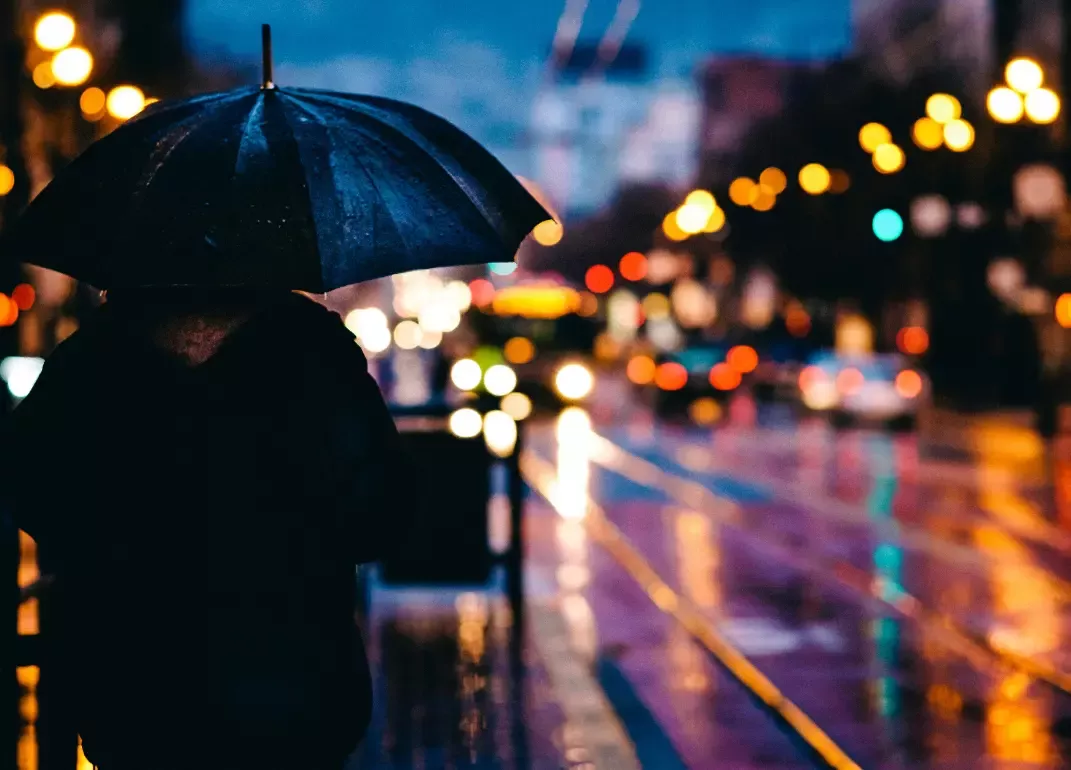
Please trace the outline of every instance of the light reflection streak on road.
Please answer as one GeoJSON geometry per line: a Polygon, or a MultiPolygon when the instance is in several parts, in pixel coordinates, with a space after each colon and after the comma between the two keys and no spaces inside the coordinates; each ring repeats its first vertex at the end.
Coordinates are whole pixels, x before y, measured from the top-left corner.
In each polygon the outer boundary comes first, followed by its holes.
{"type": "MultiPolygon", "coordinates": [[[[989,581],[997,622],[989,635],[990,645],[1025,657],[1046,656],[1058,650],[1062,642],[1060,631],[1060,603],[1045,580],[1038,580],[1031,552],[1002,530],[991,525],[979,525],[973,529],[973,539],[978,548],[997,557],[989,581]]],[[[1020,673],[1013,673],[1001,680],[990,695],[985,717],[985,734],[988,753],[998,761],[1038,764],[1054,762],[1055,754],[1051,739],[1053,701],[1051,692],[1036,692],[1028,686],[1029,680],[1020,673]]],[[[1004,443],[991,439],[978,442],[980,473],[979,505],[999,519],[1010,517],[1037,517],[1038,513],[1032,504],[1018,496],[1000,456],[1007,449],[1004,443]]]]}
{"type": "MultiPolygon", "coordinates": [[[[856,770],[860,767],[808,716],[791,701],[734,646],[717,629],[692,601],[673,590],[657,573],[621,532],[607,519],[604,510],[587,494],[583,522],[588,532],[636,581],[648,595],[655,606],[678,621],[697,641],[705,646],[731,674],[780,717],[831,767],[841,770],[856,770]]],[[[555,467],[528,450],[521,459],[522,472],[530,485],[554,504],[551,498],[557,488],[555,467]]]]}
{"type": "MultiPolygon", "coordinates": [[[[878,601],[917,623],[922,630],[931,633],[982,671],[1014,667],[1071,694],[1071,675],[1044,661],[1020,654],[1006,647],[999,648],[963,628],[948,615],[936,614],[924,607],[919,600],[898,586],[872,576],[840,559],[801,555],[798,549],[768,530],[758,533],[750,529],[736,504],[719,496],[699,483],[678,477],[596,435],[591,442],[591,460],[636,482],[661,490],[680,503],[715,517],[738,530],[747,538],[779,549],[784,559],[815,575],[878,601]]],[[[904,548],[904,540],[894,540],[899,548],[904,548]]],[[[852,517],[858,521],[858,513],[852,517]]]]}

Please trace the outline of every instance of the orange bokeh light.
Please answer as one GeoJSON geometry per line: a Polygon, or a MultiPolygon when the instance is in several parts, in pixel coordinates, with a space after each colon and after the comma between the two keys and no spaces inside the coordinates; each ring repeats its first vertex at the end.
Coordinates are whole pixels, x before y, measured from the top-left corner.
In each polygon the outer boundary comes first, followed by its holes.
{"type": "Polygon", "coordinates": [[[1071,328],[1071,293],[1065,293],[1058,298],[1055,305],[1055,317],[1060,326],[1064,328],[1071,328]]]}
{"type": "Polygon", "coordinates": [[[647,271],[647,259],[645,255],[639,252],[630,252],[622,257],[619,264],[619,270],[623,278],[630,281],[639,281],[646,277],[647,271]]]}
{"type": "Polygon", "coordinates": [[[36,293],[33,286],[26,283],[17,285],[11,295],[19,310],[26,311],[32,308],[36,298],[36,293]]]}
{"type": "Polygon", "coordinates": [[[585,286],[592,292],[596,294],[606,293],[611,289],[614,283],[614,275],[612,270],[605,265],[596,265],[589,268],[585,276],[585,286]]]}
{"type": "Polygon", "coordinates": [[[927,351],[929,346],[929,336],[926,330],[921,327],[914,326],[902,328],[897,335],[897,347],[904,353],[910,355],[921,355],[927,351]]]}
{"type": "Polygon", "coordinates": [[[712,368],[709,377],[711,385],[717,390],[726,391],[732,390],[739,386],[741,382],[741,373],[728,363],[719,363],[712,368]]]}
{"type": "Polygon", "coordinates": [[[857,369],[852,366],[841,371],[837,376],[836,381],[836,385],[839,392],[844,395],[851,395],[859,391],[862,387],[865,381],[864,375],[857,369]]]}
{"type": "Polygon", "coordinates": [[[786,328],[792,336],[799,338],[807,336],[811,330],[811,320],[809,314],[803,309],[799,307],[794,307],[788,311],[785,318],[786,328]]]}
{"type": "Polygon", "coordinates": [[[647,385],[654,381],[657,368],[654,361],[648,356],[639,355],[630,359],[626,368],[626,373],[629,380],[637,385],[647,385]]]}
{"type": "Polygon", "coordinates": [[[683,389],[686,385],[688,380],[688,373],[684,366],[676,362],[667,362],[657,366],[654,379],[655,383],[660,389],[668,391],[675,391],[683,389]]]}
{"type": "Polygon", "coordinates": [[[922,392],[923,384],[921,376],[916,372],[912,370],[904,370],[899,373],[895,380],[895,387],[899,395],[904,398],[915,398],[922,392]]]}
{"type": "Polygon", "coordinates": [[[728,351],[726,359],[729,366],[741,374],[745,374],[753,372],[757,367],[759,363],[759,357],[756,351],[752,347],[745,345],[740,345],[732,348],[728,351]]]}
{"type": "Polygon", "coordinates": [[[5,294],[0,294],[0,327],[8,327],[14,325],[18,318],[19,313],[19,309],[15,301],[5,294]]]}
{"type": "Polygon", "coordinates": [[[479,307],[485,307],[493,302],[496,291],[494,285],[487,279],[480,278],[470,282],[469,287],[471,294],[473,303],[479,307]]]}
{"type": "Polygon", "coordinates": [[[799,376],[799,386],[801,390],[809,390],[816,384],[822,380],[825,376],[824,372],[817,366],[808,366],[803,369],[799,376]]]}

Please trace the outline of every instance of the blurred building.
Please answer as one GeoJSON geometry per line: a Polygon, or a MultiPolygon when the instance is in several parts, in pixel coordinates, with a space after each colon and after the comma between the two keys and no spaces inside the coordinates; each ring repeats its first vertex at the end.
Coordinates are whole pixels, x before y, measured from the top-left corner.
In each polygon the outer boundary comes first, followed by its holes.
{"type": "Polygon", "coordinates": [[[811,63],[770,59],[754,56],[735,56],[710,59],[701,70],[702,108],[700,127],[700,149],[702,157],[702,179],[708,184],[729,184],[733,163],[745,141],[748,131],[759,122],[777,117],[784,110],[797,75],[814,69],[816,65],[811,63]]]}
{"type": "Polygon", "coordinates": [[[954,71],[961,79],[966,93],[980,97],[990,86],[992,50],[992,12],[990,0],[853,0],[853,51],[886,77],[903,82],[929,71],[954,71]]]}
{"type": "Polygon", "coordinates": [[[530,126],[532,174],[565,216],[585,216],[605,206],[623,183],[639,182],[684,185],[694,176],[697,153],[697,132],[700,110],[699,96],[688,82],[653,77],[645,48],[625,43],[611,62],[600,62],[597,46],[579,44],[562,60],[554,62],[548,79],[534,101],[530,126]]]}

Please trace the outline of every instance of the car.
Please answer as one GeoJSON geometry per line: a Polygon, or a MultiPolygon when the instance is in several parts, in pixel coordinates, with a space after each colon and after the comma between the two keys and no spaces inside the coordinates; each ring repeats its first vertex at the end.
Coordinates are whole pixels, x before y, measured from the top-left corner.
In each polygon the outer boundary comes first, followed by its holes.
{"type": "Polygon", "coordinates": [[[924,374],[911,366],[907,360],[897,355],[843,356],[832,353],[823,353],[810,358],[798,377],[799,401],[809,412],[827,414],[836,427],[846,427],[862,423],[883,425],[896,430],[913,429],[919,409],[929,395],[929,383],[924,374]]]}
{"type": "Polygon", "coordinates": [[[741,383],[739,374],[731,373],[732,381],[724,383],[720,388],[715,387],[713,373],[727,367],[726,362],[727,345],[695,345],[673,352],[660,354],[655,360],[656,367],[652,382],[647,387],[652,393],[652,408],[660,417],[686,412],[695,401],[702,398],[724,399],[741,383]]]}

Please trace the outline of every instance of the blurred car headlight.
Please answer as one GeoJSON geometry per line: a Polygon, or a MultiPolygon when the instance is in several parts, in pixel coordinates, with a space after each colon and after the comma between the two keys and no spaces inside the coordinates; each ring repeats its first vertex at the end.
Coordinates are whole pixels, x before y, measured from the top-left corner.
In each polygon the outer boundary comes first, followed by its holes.
{"type": "Polygon", "coordinates": [[[518,380],[517,376],[513,369],[503,364],[498,364],[490,367],[484,375],[483,382],[488,393],[495,396],[504,396],[512,392],[516,388],[518,380]]]}
{"type": "Polygon", "coordinates": [[[592,392],[594,385],[594,377],[590,369],[581,363],[571,363],[563,366],[557,371],[554,382],[556,390],[563,398],[574,401],[584,399],[592,392]]]}
{"type": "Polygon", "coordinates": [[[483,419],[479,412],[470,408],[462,408],[452,413],[449,418],[449,430],[456,436],[462,438],[472,438],[479,435],[483,427],[483,419]]]}

